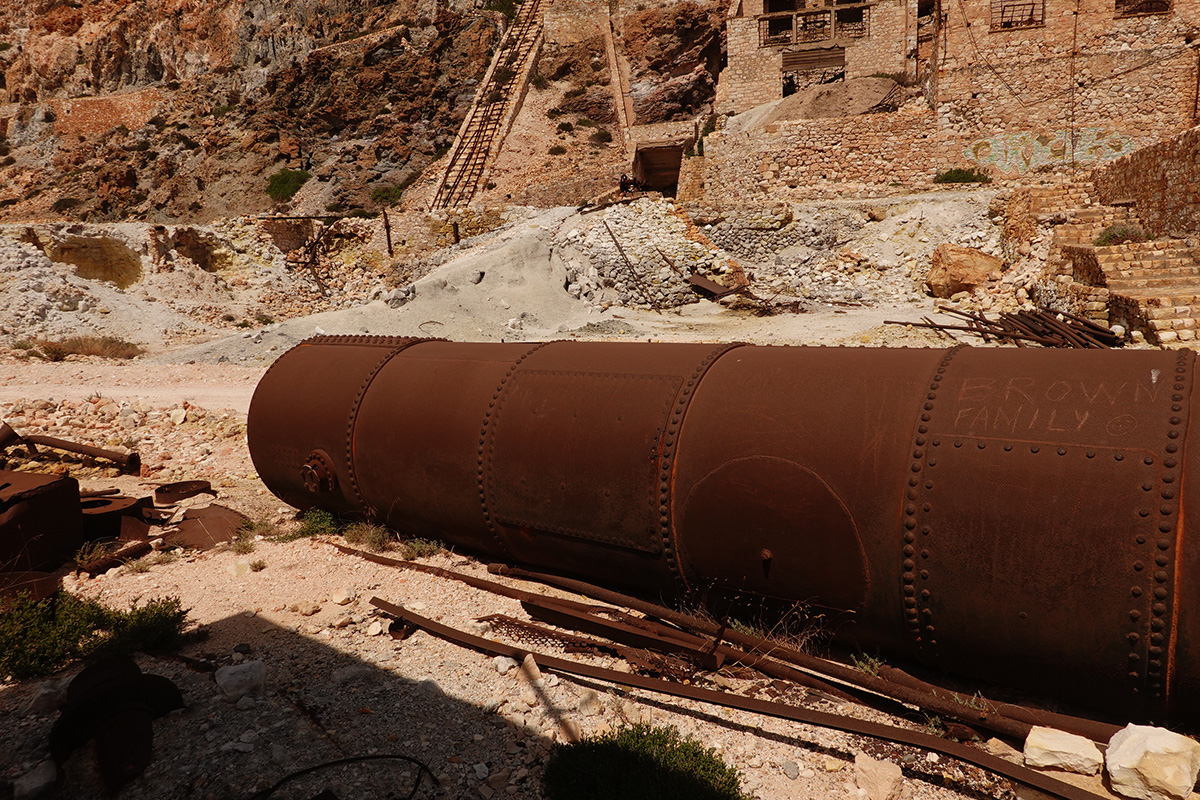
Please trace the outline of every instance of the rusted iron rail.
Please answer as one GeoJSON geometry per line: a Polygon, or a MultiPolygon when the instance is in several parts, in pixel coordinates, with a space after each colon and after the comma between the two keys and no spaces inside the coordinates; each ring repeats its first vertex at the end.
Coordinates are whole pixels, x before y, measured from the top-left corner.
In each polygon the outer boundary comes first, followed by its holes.
{"type": "Polygon", "coordinates": [[[956,692],[920,680],[899,669],[881,664],[876,675],[838,662],[814,656],[775,640],[758,638],[740,632],[721,623],[577,580],[493,563],[488,569],[493,573],[542,583],[612,605],[622,606],[671,623],[686,631],[727,640],[742,647],[749,654],[758,654],[789,663],[827,678],[847,684],[1001,735],[1024,740],[1033,725],[1052,727],[1084,736],[1098,743],[1106,743],[1121,727],[1109,723],[1012,704],[998,702],[975,694],[967,704],[956,692]]]}
{"type": "MultiPolygon", "coordinates": [[[[864,703],[898,715],[904,711],[894,706],[883,707],[873,697],[847,695],[845,685],[900,703],[904,703],[998,735],[1024,740],[1033,725],[1056,727],[1104,743],[1121,728],[1106,723],[1009,704],[998,703],[976,695],[966,702],[954,692],[918,680],[900,670],[882,664],[876,676],[837,662],[812,656],[774,641],[757,639],[720,624],[580,581],[493,564],[488,569],[495,574],[537,581],[609,604],[628,608],[675,625],[677,634],[681,632],[711,638],[711,642],[695,638],[686,640],[692,651],[719,652],[728,659],[772,677],[788,680],[835,699],[864,703]],[[720,643],[722,639],[741,646],[741,651],[720,643]]],[[[576,602],[554,599],[441,567],[396,559],[335,544],[340,552],[394,568],[417,571],[453,580],[541,609],[549,602],[557,603],[560,621],[587,615],[594,634],[604,621],[595,622],[594,607],[576,602]]],[[[659,628],[659,637],[624,641],[653,646],[665,633],[659,628]]],[[[652,619],[640,620],[644,628],[652,623],[652,619]]],[[[628,623],[634,621],[626,615],[620,618],[628,623]]],[[[614,628],[600,632],[607,636],[614,628]]]]}
{"type": "Polygon", "coordinates": [[[905,325],[943,331],[955,330],[974,333],[988,341],[993,338],[1002,341],[1012,341],[1020,346],[1025,342],[1032,342],[1048,347],[1092,349],[1107,349],[1120,346],[1121,338],[1108,329],[1090,320],[1065,312],[1055,312],[1044,310],[1001,313],[994,320],[980,314],[945,308],[944,313],[965,320],[963,325],[935,323],[926,318],[920,323],[889,320],[884,324],[905,325]]]}
{"type": "Polygon", "coordinates": [[[111,461],[118,465],[122,471],[135,472],[140,471],[140,456],[137,452],[123,453],[42,435],[20,435],[6,423],[0,423],[0,451],[15,446],[25,445],[33,453],[37,452],[37,445],[111,461]]]}
{"type": "Polygon", "coordinates": [[[640,292],[644,301],[654,309],[657,313],[661,313],[661,307],[639,274],[614,233],[606,219],[604,225],[625,264],[627,271],[640,292]]]}
{"type": "Polygon", "coordinates": [[[378,597],[372,597],[371,604],[405,623],[456,644],[491,656],[505,656],[521,661],[530,654],[542,670],[583,677],[659,693],[865,736],[933,751],[979,767],[1065,800],[1106,800],[1102,796],[1010,762],[975,748],[916,731],[764,700],[670,682],[588,665],[491,641],[428,619],[378,597]]]}

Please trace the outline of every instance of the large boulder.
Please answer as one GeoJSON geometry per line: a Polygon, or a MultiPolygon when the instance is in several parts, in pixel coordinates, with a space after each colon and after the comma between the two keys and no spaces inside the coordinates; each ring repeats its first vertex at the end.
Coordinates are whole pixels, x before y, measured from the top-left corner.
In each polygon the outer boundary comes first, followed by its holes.
{"type": "Polygon", "coordinates": [[[1142,800],[1165,800],[1170,797],[1183,800],[1189,796],[1200,771],[1200,744],[1188,737],[1160,728],[1130,724],[1111,738],[1106,753],[1106,766],[1113,791],[1121,795],[1142,800]]]}
{"type": "Polygon", "coordinates": [[[1003,270],[1003,263],[1001,259],[974,248],[950,244],[942,244],[934,252],[926,282],[932,295],[941,298],[949,298],[962,291],[970,292],[987,282],[991,273],[1003,270]]]}

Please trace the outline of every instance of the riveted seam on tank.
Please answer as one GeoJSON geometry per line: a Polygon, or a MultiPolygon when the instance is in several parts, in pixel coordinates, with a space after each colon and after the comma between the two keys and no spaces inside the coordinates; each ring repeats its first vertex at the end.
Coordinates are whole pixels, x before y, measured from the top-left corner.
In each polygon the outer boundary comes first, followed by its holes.
{"type": "MultiPolygon", "coordinates": [[[[406,339],[402,337],[362,337],[375,339],[393,346],[366,376],[358,391],[352,404],[348,417],[345,450],[345,462],[350,485],[359,506],[367,516],[374,518],[377,510],[370,507],[362,493],[357,478],[353,453],[354,430],[356,426],[359,410],[369,388],[381,369],[397,355],[413,345],[432,340],[419,338],[413,339],[406,339]]],[[[355,337],[324,337],[322,338],[350,339],[355,337]]]]}
{"type": "MultiPolygon", "coordinates": [[[[917,583],[928,581],[929,569],[916,570],[916,563],[906,551],[912,549],[918,527],[924,543],[933,532],[929,525],[923,524],[925,516],[931,511],[932,502],[925,502],[918,507],[908,493],[922,485],[921,476],[937,463],[924,446],[940,388],[952,359],[964,345],[958,345],[945,352],[936,369],[930,383],[930,389],[923,398],[913,439],[909,486],[902,504],[901,585],[901,604],[905,628],[913,644],[920,648],[936,646],[935,629],[932,620],[932,610],[929,604],[933,592],[926,586],[922,587],[918,596],[917,583]]],[[[930,552],[927,547],[921,550],[921,559],[928,559],[930,552]]],[[[934,447],[939,447],[941,443],[937,437],[929,442],[934,447]]],[[[925,491],[932,489],[931,481],[924,481],[925,491]]],[[[961,447],[961,439],[953,442],[955,447],[961,447]]]]}
{"type": "Polygon", "coordinates": [[[673,410],[667,414],[666,419],[678,418],[681,422],[676,425],[677,433],[661,446],[658,467],[660,475],[657,492],[651,495],[651,513],[659,519],[658,525],[664,559],[669,571],[676,581],[681,593],[687,595],[693,591],[682,568],[672,529],[672,516],[670,510],[672,503],[672,483],[675,452],[686,412],[704,375],[718,359],[733,350],[746,346],[745,342],[735,342],[715,348],[700,362],[678,392],[673,410]],[[666,497],[667,512],[659,513],[653,499],[656,495],[666,497]]]}
{"type": "Polygon", "coordinates": [[[489,500],[489,479],[494,456],[496,431],[498,427],[500,414],[505,398],[505,389],[513,374],[524,361],[536,352],[550,344],[562,343],[560,339],[536,344],[511,363],[497,386],[483,419],[478,446],[478,466],[477,475],[480,501],[486,529],[502,552],[511,558],[512,554],[501,534],[491,511],[489,500]]]}

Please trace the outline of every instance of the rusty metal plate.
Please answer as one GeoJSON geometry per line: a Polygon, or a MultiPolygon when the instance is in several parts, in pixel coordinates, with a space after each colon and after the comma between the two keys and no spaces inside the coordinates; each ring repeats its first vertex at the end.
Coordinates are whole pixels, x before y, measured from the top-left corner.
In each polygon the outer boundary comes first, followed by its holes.
{"type": "Polygon", "coordinates": [[[51,571],[72,557],[83,541],[78,482],[73,477],[0,470],[0,571],[51,571]]]}
{"type": "Polygon", "coordinates": [[[1107,356],[1102,362],[1079,355],[1062,359],[1047,351],[1036,358],[977,354],[967,350],[943,360],[923,404],[912,453],[912,480],[902,507],[902,598],[907,631],[924,658],[945,667],[996,678],[1043,664],[1047,688],[1067,695],[1098,684],[1124,688],[1126,698],[1112,698],[1112,706],[1156,705],[1165,695],[1172,649],[1171,630],[1176,588],[1173,561],[1178,546],[1180,456],[1191,378],[1191,356],[1141,354],[1135,359],[1107,356]]]}
{"type": "Polygon", "coordinates": [[[865,598],[868,582],[864,549],[846,505],[816,473],[794,462],[773,456],[756,456],[729,461],[695,484],[683,504],[683,517],[677,522],[683,530],[727,531],[732,535],[689,539],[688,555],[691,568],[704,575],[720,575],[719,584],[728,589],[796,600],[839,609],[859,609],[865,598]],[[827,560],[813,557],[813,553],[838,553],[838,558],[827,560]]]}
{"type": "Polygon", "coordinates": [[[525,533],[542,532],[656,553],[662,549],[657,532],[657,460],[666,423],[683,380],[674,375],[632,375],[555,371],[520,371],[511,378],[496,408],[487,453],[487,503],[496,521],[525,533]]]}

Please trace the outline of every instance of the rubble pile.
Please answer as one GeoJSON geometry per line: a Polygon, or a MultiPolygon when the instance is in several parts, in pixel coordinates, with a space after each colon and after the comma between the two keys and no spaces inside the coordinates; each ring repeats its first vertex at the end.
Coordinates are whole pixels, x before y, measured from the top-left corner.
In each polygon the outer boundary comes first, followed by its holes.
{"type": "MultiPolygon", "coordinates": [[[[142,457],[141,477],[167,481],[204,477],[220,480],[253,479],[254,474],[245,455],[245,424],[238,414],[227,411],[210,411],[184,402],[168,407],[156,407],[147,403],[117,403],[101,396],[80,402],[39,399],[0,403],[0,417],[19,433],[48,435],[105,448],[137,451],[142,457]],[[229,470],[231,457],[241,460],[241,469],[229,470]]],[[[93,457],[44,449],[31,459],[20,447],[0,455],[0,467],[88,477],[117,477],[121,470],[93,457]]]]}

